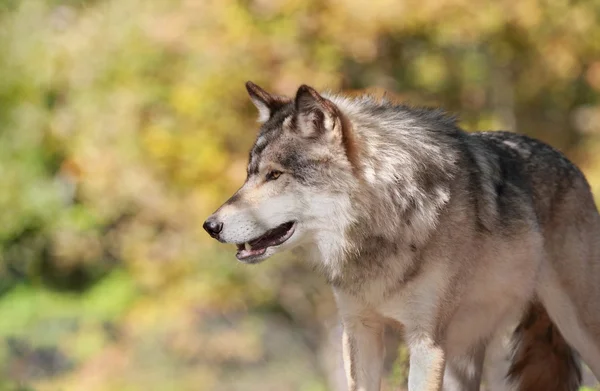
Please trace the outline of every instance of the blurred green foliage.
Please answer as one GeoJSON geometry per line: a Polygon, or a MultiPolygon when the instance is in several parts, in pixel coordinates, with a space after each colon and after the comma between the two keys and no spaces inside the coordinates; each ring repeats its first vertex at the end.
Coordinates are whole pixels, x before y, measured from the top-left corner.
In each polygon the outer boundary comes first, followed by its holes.
{"type": "MultiPolygon", "coordinates": [[[[440,105],[459,114],[465,129],[512,129],[538,137],[560,148],[584,168],[596,193],[600,191],[600,2],[559,0],[481,1],[449,0],[307,0],[197,0],[13,0],[0,3],[0,361],[0,390],[250,390],[258,380],[263,390],[322,390],[335,388],[322,347],[327,323],[335,314],[328,289],[299,263],[281,257],[254,268],[236,264],[232,249],[213,246],[201,229],[204,218],[243,182],[247,152],[256,132],[255,113],[245,94],[243,82],[249,79],[277,93],[291,94],[304,82],[323,89],[382,92],[419,104],[440,105]]],[[[405,352],[401,350],[400,363],[391,372],[386,388],[405,382],[405,352]]]]}

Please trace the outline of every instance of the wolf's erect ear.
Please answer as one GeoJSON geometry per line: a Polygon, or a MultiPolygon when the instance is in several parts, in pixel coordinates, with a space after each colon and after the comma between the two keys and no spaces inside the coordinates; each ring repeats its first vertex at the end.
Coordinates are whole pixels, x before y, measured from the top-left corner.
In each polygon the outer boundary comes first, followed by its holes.
{"type": "Polygon", "coordinates": [[[270,94],[252,82],[248,81],[245,85],[250,97],[252,101],[259,111],[259,122],[264,123],[279,109],[286,104],[290,103],[291,99],[288,98],[270,94]]]}
{"type": "Polygon", "coordinates": [[[311,87],[306,85],[301,85],[298,90],[295,99],[295,105],[298,116],[299,129],[303,135],[310,137],[329,133],[333,133],[340,124],[340,112],[334,103],[320,95],[316,90],[311,87]]]}

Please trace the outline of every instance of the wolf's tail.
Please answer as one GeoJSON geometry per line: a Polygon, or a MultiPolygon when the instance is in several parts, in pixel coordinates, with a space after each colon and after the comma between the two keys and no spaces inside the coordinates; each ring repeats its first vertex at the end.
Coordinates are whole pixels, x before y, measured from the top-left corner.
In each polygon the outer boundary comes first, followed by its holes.
{"type": "Polygon", "coordinates": [[[582,381],[581,369],[578,355],[567,343],[551,319],[543,306],[538,302],[533,302],[513,334],[513,346],[514,352],[508,376],[513,384],[518,385],[517,389],[521,391],[577,391],[582,381]]]}

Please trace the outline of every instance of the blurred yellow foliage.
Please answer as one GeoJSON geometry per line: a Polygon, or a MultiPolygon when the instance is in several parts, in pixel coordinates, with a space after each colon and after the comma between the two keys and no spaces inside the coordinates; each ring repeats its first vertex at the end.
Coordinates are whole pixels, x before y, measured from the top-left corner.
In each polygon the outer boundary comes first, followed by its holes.
{"type": "MultiPolygon", "coordinates": [[[[244,181],[247,153],[257,129],[255,110],[246,95],[243,83],[250,79],[277,93],[291,95],[302,82],[330,90],[389,92],[395,97],[417,104],[440,105],[458,114],[466,130],[508,128],[543,139],[560,148],[585,169],[596,195],[600,192],[600,3],[561,0],[481,1],[453,0],[249,0],[200,1],[190,0],[8,0],[0,5],[0,290],[0,391],[30,388],[38,390],[246,390],[260,381],[263,389],[321,391],[336,383],[324,375],[323,342],[334,312],[329,291],[301,264],[282,257],[255,268],[237,265],[231,248],[214,246],[201,229],[202,220],[244,181]]],[[[386,384],[404,384],[405,353],[386,384]]]]}

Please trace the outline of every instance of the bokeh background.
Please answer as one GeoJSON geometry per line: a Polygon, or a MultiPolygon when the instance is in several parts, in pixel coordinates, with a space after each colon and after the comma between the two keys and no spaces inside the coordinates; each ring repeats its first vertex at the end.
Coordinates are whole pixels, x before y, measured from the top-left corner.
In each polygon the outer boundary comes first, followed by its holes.
{"type": "MultiPolygon", "coordinates": [[[[600,194],[600,1],[536,0],[149,0],[1,0],[0,5],[0,390],[84,390],[88,391],[237,390],[341,391],[335,310],[329,289],[299,261],[280,256],[256,267],[237,263],[233,248],[212,243],[200,227],[205,218],[244,181],[247,154],[257,130],[255,110],[246,95],[244,82],[249,79],[274,92],[291,95],[301,83],[352,94],[368,91],[423,105],[439,105],[459,115],[464,129],[509,129],[535,136],[559,148],[583,168],[596,193],[600,194]]],[[[391,335],[385,390],[402,388],[406,374],[406,352],[391,335]]]]}

